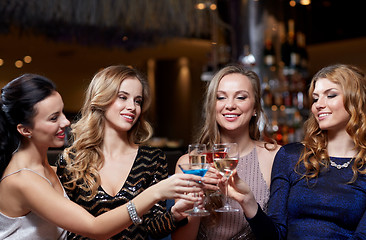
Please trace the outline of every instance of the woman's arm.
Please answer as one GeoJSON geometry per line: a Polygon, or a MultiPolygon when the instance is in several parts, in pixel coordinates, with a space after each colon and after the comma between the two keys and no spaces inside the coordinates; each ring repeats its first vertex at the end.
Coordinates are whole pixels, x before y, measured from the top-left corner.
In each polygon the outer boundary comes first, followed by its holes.
{"type": "Polygon", "coordinates": [[[238,201],[242,207],[245,215],[257,239],[286,239],[287,231],[287,213],[288,197],[291,185],[290,174],[294,172],[294,166],[298,158],[298,149],[294,149],[292,154],[288,153],[285,148],[281,147],[277,153],[273,164],[271,182],[271,190],[269,202],[268,215],[263,212],[258,205],[248,185],[239,178],[236,171],[229,180],[230,189],[229,194],[230,196],[238,201]],[[262,230],[266,228],[266,232],[262,230]]]}
{"type": "MultiPolygon", "coordinates": [[[[159,201],[144,216],[144,220],[146,229],[148,233],[152,238],[157,239],[162,238],[170,234],[180,225],[184,224],[186,217],[181,215],[179,211],[175,205],[167,210],[166,205],[166,201],[159,201]]],[[[151,164],[150,174],[153,181],[146,184],[152,185],[157,183],[167,178],[168,176],[168,166],[165,153],[160,150],[153,155],[148,157],[151,164]]],[[[185,209],[182,210],[184,213],[185,209]]]]}
{"type": "MultiPolygon", "coordinates": [[[[32,172],[24,171],[16,177],[10,177],[6,180],[11,180],[15,192],[22,200],[22,206],[23,206],[49,221],[69,231],[92,238],[103,239],[113,236],[127,227],[132,224],[130,217],[127,210],[126,204],[103,214],[97,217],[92,216],[83,208],[62,196],[56,191],[52,187],[48,182],[32,172]]],[[[156,202],[170,198],[182,198],[191,201],[197,200],[192,196],[183,194],[186,192],[200,191],[199,184],[194,182],[203,179],[197,176],[185,174],[177,174],[157,184],[150,187],[137,196],[133,201],[139,216],[148,211],[156,202]],[[190,181],[190,186],[188,187],[187,181],[190,181]]]]}

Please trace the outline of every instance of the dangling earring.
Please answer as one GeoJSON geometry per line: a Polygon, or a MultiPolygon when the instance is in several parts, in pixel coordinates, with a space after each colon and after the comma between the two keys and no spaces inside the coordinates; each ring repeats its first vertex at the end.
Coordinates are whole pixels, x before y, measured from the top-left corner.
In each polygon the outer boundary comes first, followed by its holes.
{"type": "Polygon", "coordinates": [[[28,139],[31,139],[32,136],[30,135],[26,137],[30,138],[28,139]]]}

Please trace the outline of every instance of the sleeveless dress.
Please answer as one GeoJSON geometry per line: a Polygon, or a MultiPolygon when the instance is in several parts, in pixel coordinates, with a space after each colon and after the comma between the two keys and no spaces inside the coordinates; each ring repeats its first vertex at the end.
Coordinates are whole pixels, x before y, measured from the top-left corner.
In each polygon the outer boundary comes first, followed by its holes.
{"type": "MultiPolygon", "coordinates": [[[[9,217],[5,215],[0,212],[0,239],[15,240],[23,239],[32,240],[51,240],[66,239],[66,231],[47,221],[40,217],[36,214],[30,211],[27,215],[19,217],[9,217]]],[[[7,175],[0,179],[0,183],[4,179],[9,176],[25,170],[30,171],[40,176],[46,180],[52,185],[49,179],[30,169],[24,168],[7,175]]],[[[67,197],[67,196],[64,190],[64,196],[67,197]]]]}
{"type": "MultiPolygon", "coordinates": [[[[95,197],[91,199],[86,198],[90,194],[83,189],[78,187],[72,190],[66,189],[67,194],[72,201],[83,207],[94,216],[98,216],[102,214],[118,207],[126,203],[134,198],[149,187],[167,178],[168,176],[168,167],[165,154],[161,149],[147,146],[140,146],[133,165],[123,186],[115,196],[110,196],[100,185],[95,197]]],[[[132,224],[121,232],[110,238],[110,240],[143,240],[151,238],[154,239],[160,239],[165,237],[179,227],[182,222],[176,222],[173,217],[171,211],[166,209],[166,201],[158,201],[148,212],[141,216],[143,223],[139,225],[132,224]]],[[[58,168],[57,172],[62,183],[65,183],[71,178],[66,169],[66,160],[61,156],[57,164],[58,168]]],[[[68,233],[67,239],[74,240],[88,239],[88,238],[69,232],[68,233]]]]}
{"type": "MultiPolygon", "coordinates": [[[[234,207],[240,209],[240,212],[219,213],[219,221],[214,225],[208,225],[208,219],[210,216],[201,219],[200,227],[197,239],[218,239],[222,240],[231,239],[245,239],[247,240],[255,238],[240,206],[235,200],[228,198],[229,204],[234,207]]],[[[266,183],[260,170],[256,148],[254,147],[251,152],[247,155],[239,158],[239,162],[237,168],[238,175],[242,179],[249,185],[257,201],[264,210],[267,209],[267,204],[269,197],[269,188],[266,183]]]]}

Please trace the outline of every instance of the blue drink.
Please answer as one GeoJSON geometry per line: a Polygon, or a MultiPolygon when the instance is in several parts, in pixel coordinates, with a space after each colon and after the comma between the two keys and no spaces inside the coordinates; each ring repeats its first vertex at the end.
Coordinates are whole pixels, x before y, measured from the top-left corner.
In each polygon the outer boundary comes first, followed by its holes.
{"type": "Polygon", "coordinates": [[[201,168],[203,169],[195,169],[185,170],[181,170],[186,174],[191,174],[203,177],[206,173],[208,170],[209,169],[205,169],[201,168]]]}

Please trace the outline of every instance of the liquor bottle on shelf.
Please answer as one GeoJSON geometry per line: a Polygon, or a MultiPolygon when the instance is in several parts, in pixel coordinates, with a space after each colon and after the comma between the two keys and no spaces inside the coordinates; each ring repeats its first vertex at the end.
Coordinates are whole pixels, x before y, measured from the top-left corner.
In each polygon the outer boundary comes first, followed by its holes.
{"type": "Polygon", "coordinates": [[[287,36],[283,38],[281,46],[281,58],[284,65],[284,67],[285,75],[292,74],[293,74],[300,65],[300,58],[299,49],[297,46],[297,42],[295,36],[295,32],[294,21],[295,20],[291,19],[288,22],[288,29],[287,36]]]}
{"type": "Polygon", "coordinates": [[[300,64],[299,64],[301,71],[304,75],[306,78],[307,74],[308,62],[309,60],[308,53],[306,49],[306,38],[304,33],[300,32],[298,32],[297,35],[297,39],[298,49],[300,60],[300,64]]]}
{"type": "Polygon", "coordinates": [[[268,76],[264,76],[263,78],[262,89],[262,96],[264,107],[269,108],[273,105],[273,97],[272,93],[268,80],[268,76]]]}
{"type": "Polygon", "coordinates": [[[244,45],[243,52],[243,53],[239,58],[240,63],[247,67],[251,68],[255,66],[256,64],[256,60],[253,54],[251,53],[249,45],[244,45]]]}
{"type": "Polygon", "coordinates": [[[265,44],[265,46],[263,54],[264,64],[265,66],[270,68],[271,67],[276,66],[276,56],[273,44],[271,39],[266,39],[265,44]]]}

